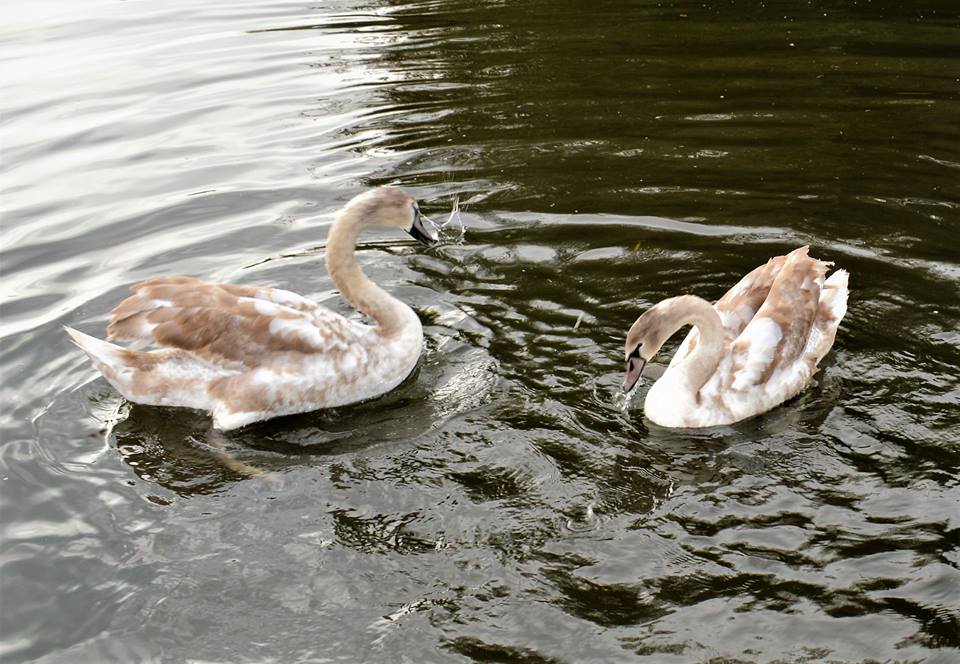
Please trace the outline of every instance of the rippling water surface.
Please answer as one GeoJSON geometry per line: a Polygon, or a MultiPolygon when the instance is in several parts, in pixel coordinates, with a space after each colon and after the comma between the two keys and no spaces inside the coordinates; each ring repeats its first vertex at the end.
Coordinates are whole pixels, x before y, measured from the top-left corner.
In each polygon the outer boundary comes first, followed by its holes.
{"type": "Polygon", "coordinates": [[[2,657],[8,661],[685,662],[955,661],[960,655],[960,244],[960,15],[955,2],[590,3],[445,1],[415,2],[43,2],[8,8],[0,33],[2,72],[2,372],[2,657]],[[377,402],[262,423],[212,441],[207,418],[193,412],[127,405],[95,372],[59,329],[63,323],[100,335],[108,311],[137,279],[173,273],[291,288],[347,313],[322,265],[323,244],[335,209],[364,187],[403,184],[440,218],[459,196],[467,235],[426,251],[396,236],[371,236],[358,253],[367,274],[415,307],[425,324],[428,348],[417,374],[377,402]],[[690,432],[657,428],[618,395],[623,334],[640,311],[664,297],[689,291],[713,299],[765,258],[804,243],[851,272],[852,300],[832,353],[809,391],[767,415],[730,427],[690,432]]]}

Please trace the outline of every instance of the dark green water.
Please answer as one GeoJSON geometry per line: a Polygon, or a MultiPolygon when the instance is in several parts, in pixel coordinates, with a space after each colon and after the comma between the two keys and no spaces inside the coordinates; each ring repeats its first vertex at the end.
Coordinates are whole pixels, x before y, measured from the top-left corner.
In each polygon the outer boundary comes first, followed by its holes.
{"type": "Polygon", "coordinates": [[[0,327],[3,404],[0,455],[0,655],[5,661],[404,662],[953,662],[960,654],[960,10],[955,2],[592,2],[133,2],[22,3],[0,26],[2,218],[0,327]],[[420,312],[429,340],[419,372],[399,390],[373,403],[263,423],[227,436],[230,457],[271,472],[248,478],[207,439],[208,421],[197,413],[126,405],[67,341],[60,324],[100,335],[108,311],[136,280],[171,273],[291,288],[346,313],[323,268],[322,246],[335,209],[367,186],[385,183],[405,185],[436,218],[459,196],[467,235],[426,251],[396,236],[371,237],[358,254],[367,273],[420,312]],[[646,306],[685,291],[713,299],[765,258],[803,244],[851,272],[851,305],[823,371],[809,391],[773,412],[736,426],[695,432],[665,430],[642,419],[642,394],[627,409],[618,393],[624,331],[646,306]]]}

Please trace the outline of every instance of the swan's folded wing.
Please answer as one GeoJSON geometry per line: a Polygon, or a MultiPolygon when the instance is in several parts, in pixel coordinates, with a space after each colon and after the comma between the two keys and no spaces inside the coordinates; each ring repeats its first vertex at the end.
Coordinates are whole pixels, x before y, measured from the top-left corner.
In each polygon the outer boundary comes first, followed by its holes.
{"type": "Polygon", "coordinates": [[[147,342],[188,351],[206,360],[218,363],[237,363],[248,366],[259,366],[269,353],[342,353],[355,342],[356,333],[346,319],[301,296],[286,291],[206,282],[188,277],[168,277],[138,283],[131,288],[135,292],[113,310],[108,327],[108,339],[147,342]]]}
{"type": "Polygon", "coordinates": [[[818,310],[820,294],[828,264],[807,256],[808,247],[802,247],[789,254],[776,276],[763,303],[732,345],[731,352],[734,361],[732,389],[743,390],[765,382],[776,369],[786,367],[800,356],[805,347],[818,310]]]}
{"type": "MultiPolygon", "coordinates": [[[[725,338],[732,343],[744,330],[766,299],[777,275],[786,261],[787,256],[778,256],[770,259],[767,263],[756,268],[746,275],[714,304],[723,325],[725,338]]],[[[696,346],[700,332],[694,327],[681,344],[671,361],[670,366],[677,364],[685,358],[696,346]]]]}
{"type": "Polygon", "coordinates": [[[771,259],[765,264],[756,268],[745,276],[733,287],[724,294],[714,305],[720,315],[728,339],[732,341],[740,335],[767,299],[776,278],[787,260],[787,256],[778,256],[771,259]]]}

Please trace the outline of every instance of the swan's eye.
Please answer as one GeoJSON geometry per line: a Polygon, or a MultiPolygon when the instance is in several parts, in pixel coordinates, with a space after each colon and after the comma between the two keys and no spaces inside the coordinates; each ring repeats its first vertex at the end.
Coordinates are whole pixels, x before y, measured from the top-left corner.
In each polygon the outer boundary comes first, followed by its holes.
{"type": "Polygon", "coordinates": [[[640,351],[642,344],[642,343],[637,345],[637,346],[634,350],[629,356],[631,358],[639,358],[640,356],[640,351]]]}

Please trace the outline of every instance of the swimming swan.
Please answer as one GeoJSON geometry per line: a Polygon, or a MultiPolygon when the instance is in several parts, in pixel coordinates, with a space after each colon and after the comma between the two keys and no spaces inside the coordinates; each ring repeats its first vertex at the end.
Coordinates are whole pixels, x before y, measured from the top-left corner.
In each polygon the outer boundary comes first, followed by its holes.
{"type": "Polygon", "coordinates": [[[638,381],[646,362],[653,358],[667,339],[687,324],[694,326],[676,352],[666,371],[645,396],[644,413],[652,421],[665,427],[704,427],[729,424],[766,412],[802,391],[833,344],[838,325],[846,312],[849,273],[839,269],[824,281],[829,264],[810,257],[806,246],[770,260],[745,276],[714,305],[696,296],[686,295],[665,299],[644,313],[631,327],[625,341],[626,373],[622,389],[628,393],[638,381]]]}
{"type": "Polygon", "coordinates": [[[400,188],[382,187],[356,196],[339,212],[329,232],[325,255],[328,272],[345,300],[372,319],[374,326],[350,320],[294,293],[278,289],[206,282],[186,276],[161,277],[132,285],[133,294],[112,310],[107,339],[153,343],[165,348],[149,352],[133,351],[65,327],[67,332],[109,382],[128,400],[142,404],[187,407],[209,411],[216,429],[229,430],[272,417],[349,404],[381,395],[397,387],[417,365],[423,343],[422,325],[412,309],[378,287],[364,275],[355,261],[354,246],[363,228],[402,228],[427,247],[438,241],[437,233],[420,213],[416,200],[400,188]]]}

